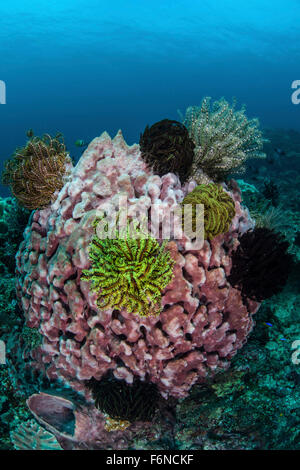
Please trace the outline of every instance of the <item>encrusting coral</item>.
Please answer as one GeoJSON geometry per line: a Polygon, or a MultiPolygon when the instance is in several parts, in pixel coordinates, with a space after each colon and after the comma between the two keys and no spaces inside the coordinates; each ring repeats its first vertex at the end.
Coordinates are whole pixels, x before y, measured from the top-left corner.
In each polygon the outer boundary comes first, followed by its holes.
{"type": "Polygon", "coordinates": [[[34,420],[30,420],[21,424],[11,434],[11,440],[16,450],[58,450],[62,450],[54,435],[50,433],[43,428],[34,420]]]}
{"type": "Polygon", "coordinates": [[[171,171],[180,177],[181,182],[185,182],[190,174],[194,156],[194,149],[195,145],[189,135],[185,126],[179,122],[174,120],[165,119],[157,122],[150,127],[146,126],[144,132],[140,137],[140,146],[142,158],[150,165],[154,172],[161,176],[171,171]]]}
{"type": "Polygon", "coordinates": [[[262,134],[258,127],[259,123],[257,119],[248,120],[246,116],[244,107],[238,111],[235,110],[235,105],[232,106],[223,98],[213,103],[211,108],[210,103],[211,97],[205,97],[200,107],[194,106],[187,108],[185,116],[181,120],[188,130],[191,138],[195,145],[195,156],[192,176],[197,182],[198,171],[200,178],[199,184],[203,178],[202,172],[216,181],[223,181],[230,174],[234,172],[243,172],[245,161],[249,158],[263,158],[267,155],[261,152],[264,141],[262,134]]]}
{"type": "Polygon", "coordinates": [[[209,184],[203,184],[199,185],[182,200],[182,205],[191,204],[192,206],[192,218],[193,230],[195,230],[196,222],[195,218],[196,216],[196,212],[195,208],[196,204],[204,204],[204,238],[210,240],[222,233],[227,233],[232,220],[235,214],[235,203],[228,193],[218,184],[211,183],[209,184]]]}
{"type": "Polygon", "coordinates": [[[289,243],[285,240],[283,236],[267,228],[257,228],[247,232],[240,239],[240,244],[232,256],[232,268],[228,280],[232,286],[239,288],[243,295],[256,301],[261,301],[268,298],[281,291],[286,283],[292,264],[292,257],[287,251],[289,247],[289,243]]]}
{"type": "MultiPolygon", "coordinates": [[[[90,269],[84,270],[80,280],[92,281],[92,290],[98,294],[97,304],[100,309],[112,308],[120,310],[125,307],[128,312],[137,314],[141,316],[156,315],[160,313],[162,292],[171,281],[174,263],[164,243],[160,246],[158,242],[153,238],[143,234],[138,226],[134,228],[136,236],[141,237],[135,239],[131,238],[129,221],[123,235],[116,231],[116,238],[108,238],[100,239],[95,234],[90,245],[89,255],[92,265],[90,269]]],[[[97,223],[93,224],[97,230],[97,223]]]]}
{"type": "Polygon", "coordinates": [[[4,184],[10,185],[12,193],[16,198],[21,206],[31,210],[46,207],[51,201],[56,193],[61,189],[64,184],[64,177],[72,165],[70,157],[68,155],[60,134],[53,138],[46,133],[43,137],[32,137],[23,148],[17,149],[12,158],[6,162],[2,178],[4,184]]]}
{"type": "Polygon", "coordinates": [[[23,231],[27,225],[30,212],[20,206],[14,198],[9,197],[7,198],[0,198],[0,258],[1,262],[0,267],[0,271],[1,275],[6,274],[10,274],[14,275],[15,269],[15,255],[23,238],[23,231]]]}

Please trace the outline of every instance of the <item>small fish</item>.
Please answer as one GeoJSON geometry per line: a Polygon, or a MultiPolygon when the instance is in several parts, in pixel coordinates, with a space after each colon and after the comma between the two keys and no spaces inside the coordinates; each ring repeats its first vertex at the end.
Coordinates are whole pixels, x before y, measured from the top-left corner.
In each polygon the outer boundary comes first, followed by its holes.
{"type": "Polygon", "coordinates": [[[281,165],[281,158],[285,156],[286,154],[282,149],[278,148],[274,148],[273,151],[273,153],[267,155],[267,163],[272,164],[277,164],[281,165]]]}
{"type": "Polygon", "coordinates": [[[283,150],[279,148],[275,148],[274,151],[280,156],[285,156],[286,154],[283,150]]]}
{"type": "Polygon", "coordinates": [[[88,146],[88,142],[87,144],[84,140],[81,139],[77,139],[79,140],[76,140],[75,145],[78,147],[83,147],[88,146]]]}
{"type": "Polygon", "coordinates": [[[34,132],[33,129],[29,129],[26,133],[26,135],[28,138],[32,138],[34,136],[34,132]]]}
{"type": "Polygon", "coordinates": [[[272,327],[273,325],[272,324],[267,322],[262,322],[267,326],[268,326],[272,327]]]}

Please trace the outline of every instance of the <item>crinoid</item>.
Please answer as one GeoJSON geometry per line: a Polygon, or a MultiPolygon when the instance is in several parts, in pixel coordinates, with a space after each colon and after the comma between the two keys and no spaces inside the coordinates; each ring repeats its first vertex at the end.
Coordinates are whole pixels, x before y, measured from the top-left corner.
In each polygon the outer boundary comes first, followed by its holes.
{"type": "Polygon", "coordinates": [[[147,125],[142,135],[141,133],[140,142],[141,156],[158,175],[162,176],[167,173],[172,172],[178,175],[183,184],[190,174],[194,156],[194,149],[195,145],[189,135],[185,126],[179,122],[174,120],[165,119],[153,124],[150,128],[147,125]]]}
{"type": "Polygon", "coordinates": [[[232,256],[232,268],[228,280],[232,286],[238,288],[244,296],[259,302],[272,296],[282,290],[287,280],[292,264],[292,256],[287,252],[289,244],[282,235],[266,228],[255,228],[254,230],[246,232],[240,239],[240,244],[232,256]]]}
{"type": "MultiPolygon", "coordinates": [[[[91,268],[83,271],[81,279],[87,281],[92,281],[92,290],[98,293],[98,305],[100,309],[110,308],[119,309],[126,308],[128,312],[145,316],[159,314],[161,309],[160,304],[163,290],[170,282],[173,276],[173,268],[174,262],[166,248],[166,242],[161,245],[152,237],[130,238],[130,230],[128,221],[125,236],[117,232],[117,238],[112,239],[108,238],[100,239],[95,235],[91,241],[89,255],[92,264],[91,268]]],[[[140,229],[137,225],[135,228],[138,234],[140,229]]],[[[97,228],[97,220],[93,227],[97,228]]]]}
{"type": "Polygon", "coordinates": [[[275,183],[274,181],[270,180],[264,182],[264,189],[262,190],[262,194],[264,195],[267,200],[269,200],[274,207],[277,207],[279,203],[279,191],[278,187],[275,183]]]}
{"type": "Polygon", "coordinates": [[[95,406],[114,419],[118,419],[127,420],[131,423],[135,421],[149,421],[153,418],[159,399],[159,394],[155,384],[140,381],[136,376],[132,384],[128,384],[123,380],[116,379],[110,371],[99,381],[93,378],[85,384],[92,392],[93,397],[95,401],[95,406]]]}
{"type": "Polygon", "coordinates": [[[3,183],[9,185],[13,194],[21,205],[26,208],[32,210],[46,207],[51,201],[55,193],[62,188],[64,181],[64,177],[67,172],[67,168],[71,165],[71,160],[66,151],[64,143],[60,134],[53,138],[46,133],[43,137],[32,137],[23,148],[17,149],[12,158],[5,163],[5,169],[2,176],[3,183]]]}
{"type": "Polygon", "coordinates": [[[244,171],[244,164],[248,158],[262,158],[267,157],[262,151],[264,140],[259,129],[259,121],[255,119],[248,120],[245,114],[245,107],[237,111],[235,108],[235,102],[232,106],[223,98],[210,105],[211,97],[205,97],[200,107],[194,106],[187,108],[185,116],[180,113],[183,123],[188,130],[190,136],[195,145],[195,159],[194,159],[192,176],[198,182],[197,176],[199,169],[201,178],[203,172],[215,181],[223,181],[229,174],[244,171]]]}
{"type": "Polygon", "coordinates": [[[192,206],[192,227],[195,231],[196,219],[195,221],[196,213],[195,209],[196,204],[204,204],[204,238],[210,240],[222,233],[226,233],[229,229],[232,220],[235,214],[235,205],[232,199],[224,190],[221,185],[212,183],[208,184],[203,184],[199,185],[182,200],[182,205],[191,204],[192,206]]]}

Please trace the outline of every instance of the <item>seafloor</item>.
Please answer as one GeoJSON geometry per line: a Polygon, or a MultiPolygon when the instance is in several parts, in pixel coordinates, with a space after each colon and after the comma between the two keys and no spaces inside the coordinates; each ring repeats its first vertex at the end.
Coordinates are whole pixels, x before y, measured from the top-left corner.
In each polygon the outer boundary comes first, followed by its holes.
{"type": "MultiPolygon", "coordinates": [[[[265,144],[267,159],[249,163],[246,174],[236,176],[243,191],[243,200],[254,213],[263,213],[267,206],[273,210],[273,216],[278,220],[278,229],[283,231],[290,242],[294,261],[293,269],[288,282],[283,291],[263,303],[255,318],[256,324],[246,344],[236,355],[229,370],[216,376],[209,384],[194,386],[188,398],[171,403],[170,411],[163,416],[169,432],[159,432],[162,420],[156,421],[157,432],[147,438],[136,435],[132,449],[187,449],[191,450],[238,449],[300,449],[300,357],[292,348],[293,341],[300,340],[300,201],[300,132],[268,129],[265,134],[271,142],[265,144]],[[280,156],[274,152],[274,148],[280,148],[285,152],[280,156]]],[[[0,339],[7,344],[7,363],[0,366],[0,449],[14,449],[10,437],[12,432],[33,417],[26,407],[26,399],[33,393],[51,386],[41,377],[35,377],[25,372],[26,352],[39,343],[39,334],[26,327],[16,300],[14,285],[14,257],[22,237],[22,233],[28,219],[29,212],[18,207],[12,198],[0,199],[0,339]]]]}

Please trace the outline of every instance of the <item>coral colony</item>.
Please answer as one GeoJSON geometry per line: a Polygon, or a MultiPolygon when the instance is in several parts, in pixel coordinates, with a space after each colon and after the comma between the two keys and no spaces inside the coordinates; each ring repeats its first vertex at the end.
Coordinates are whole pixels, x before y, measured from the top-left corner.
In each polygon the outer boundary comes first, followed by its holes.
{"type": "MultiPolygon", "coordinates": [[[[241,168],[248,157],[261,156],[262,137],[256,120],[248,121],[243,111],[236,111],[224,100],[215,103],[211,111],[206,98],[200,107],[189,108],[182,123],[166,119],[146,127],[138,145],[127,146],[120,130],[113,139],[106,132],[93,140],[74,167],[59,137],[31,137],[25,147],[17,152],[7,164],[3,177],[22,207],[34,209],[16,257],[17,296],[29,329],[38,331],[43,341],[30,351],[31,368],[79,393],[86,403],[79,408],[68,399],[44,393],[32,395],[27,404],[36,419],[54,438],[47,434],[40,436],[44,445],[72,448],[127,448],[134,430],[159,412],[159,402],[186,397],[194,384],[204,382],[219,371],[228,369],[231,359],[245,343],[253,325],[253,316],[259,308],[261,301],[277,292],[286,281],[290,264],[286,242],[271,229],[257,229],[246,207],[242,206],[240,189],[235,181],[223,181],[228,174],[241,168]],[[190,206],[193,229],[197,221],[196,207],[200,203],[204,208],[204,241],[196,250],[180,216],[186,206],[190,206]],[[99,236],[100,221],[108,235],[113,213],[118,221],[123,214],[120,199],[125,197],[127,206],[122,235],[118,228],[113,237],[99,236]],[[168,239],[162,236],[163,225],[173,226],[168,239]],[[73,431],[64,429],[67,419],[74,424],[73,431]],[[51,410],[55,410],[55,421],[51,417],[51,410]],[[141,212],[144,219],[138,221],[141,212]]],[[[26,430],[22,429],[12,437],[19,447],[26,430]]],[[[30,432],[40,433],[39,425],[29,422],[30,432]]]]}

